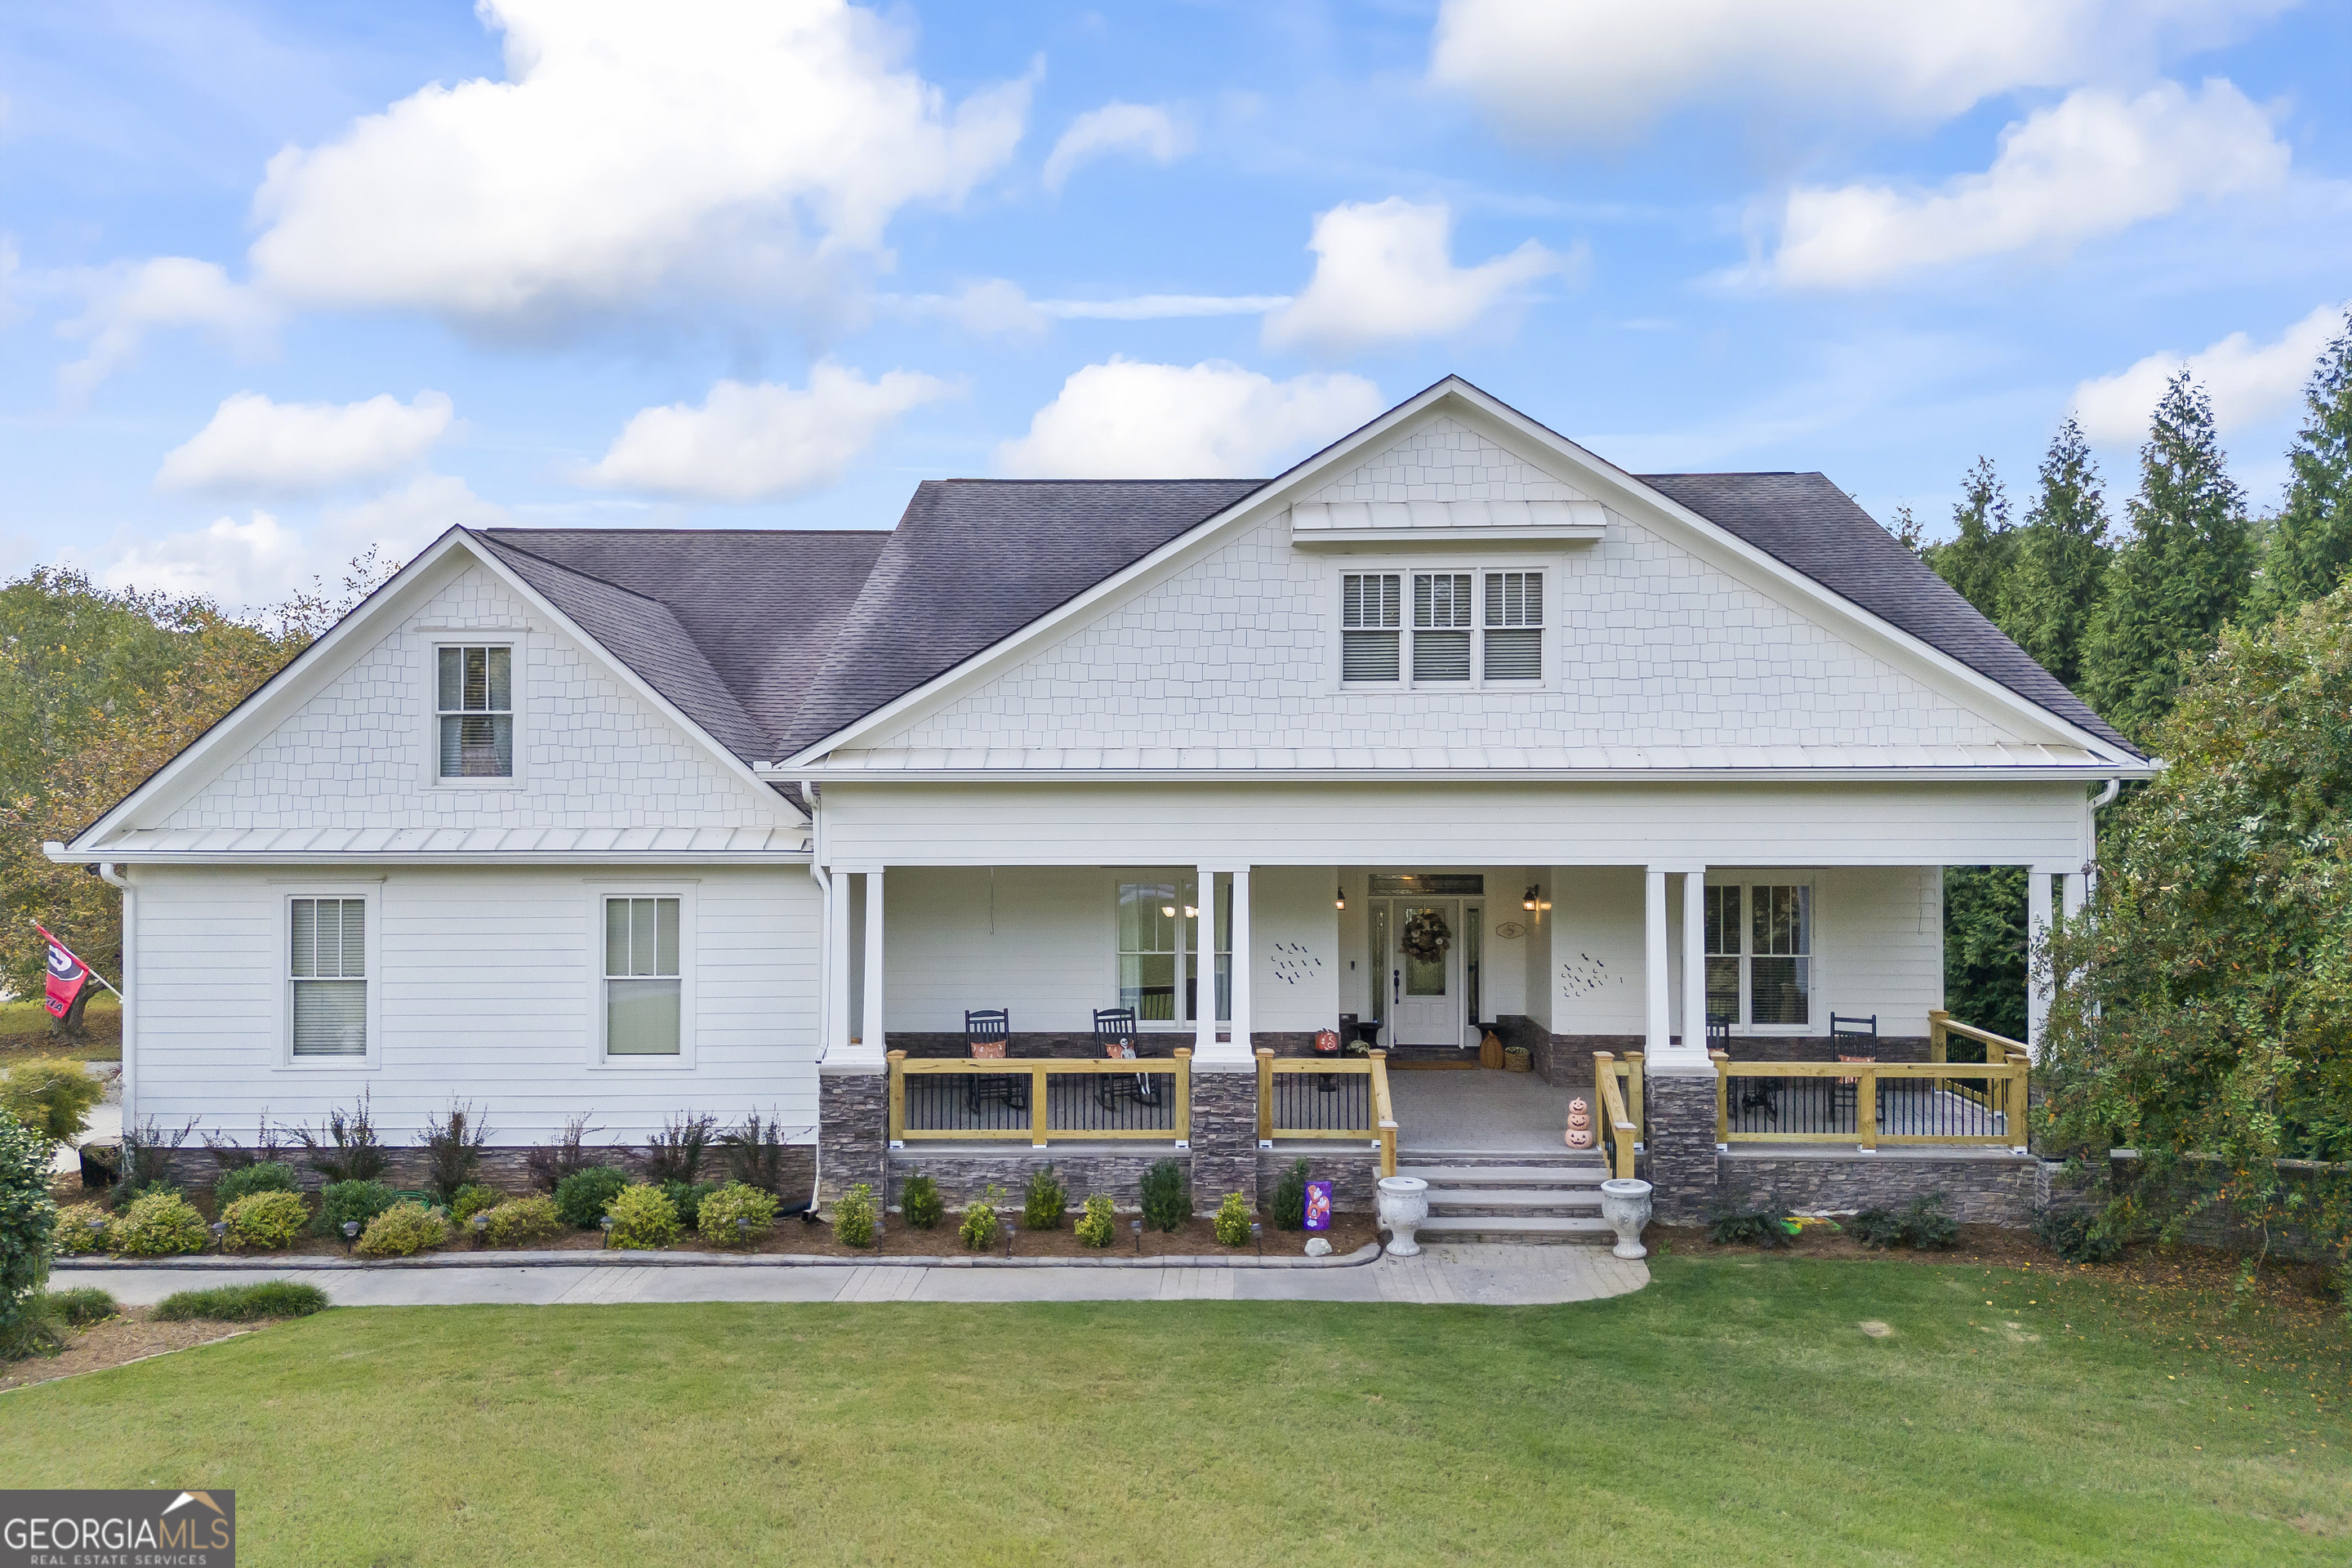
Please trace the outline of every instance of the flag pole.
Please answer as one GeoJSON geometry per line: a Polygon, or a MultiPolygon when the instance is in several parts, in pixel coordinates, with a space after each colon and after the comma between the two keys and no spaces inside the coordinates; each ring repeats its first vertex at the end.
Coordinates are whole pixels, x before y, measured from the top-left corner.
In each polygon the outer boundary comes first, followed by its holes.
{"type": "MultiPolygon", "coordinates": [[[[127,1001],[121,991],[84,961],[80,959],[79,953],[72,954],[77,961],[82,963],[86,973],[104,988],[117,996],[119,1001],[127,1001]]],[[[57,943],[57,939],[50,933],[37,920],[29,922],[35,924],[36,930],[41,933],[46,941],[63,947],[63,943],[57,943]]]]}

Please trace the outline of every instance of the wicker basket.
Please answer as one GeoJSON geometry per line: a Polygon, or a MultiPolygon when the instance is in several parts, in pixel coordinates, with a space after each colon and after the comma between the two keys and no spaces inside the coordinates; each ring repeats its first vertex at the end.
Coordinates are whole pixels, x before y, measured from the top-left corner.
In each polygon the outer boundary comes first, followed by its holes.
{"type": "Polygon", "coordinates": [[[1531,1070],[1531,1054],[1526,1047],[1506,1047],[1503,1052],[1503,1063],[1505,1070],[1512,1072],[1528,1072],[1531,1070]]]}

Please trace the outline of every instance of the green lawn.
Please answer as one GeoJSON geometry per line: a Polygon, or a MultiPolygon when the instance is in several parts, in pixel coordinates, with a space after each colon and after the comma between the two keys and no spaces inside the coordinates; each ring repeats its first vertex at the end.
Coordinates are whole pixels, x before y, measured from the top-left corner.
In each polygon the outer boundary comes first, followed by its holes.
{"type": "Polygon", "coordinates": [[[0,1397],[0,1470],[13,1485],[235,1487],[247,1563],[902,1562],[1816,1563],[2341,1563],[2352,1555],[2352,1434],[2337,1410],[2347,1366],[2341,1321],[2316,1309],[2221,1315],[2219,1302],[2032,1270],[1726,1258],[1661,1260],[1651,1289],[1604,1304],[1513,1310],[1198,1303],[1178,1305],[488,1308],[342,1310],[143,1364],[0,1397]]]}
{"type": "Polygon", "coordinates": [[[41,999],[0,1002],[0,1066],[30,1056],[62,1056],[79,1060],[120,1060],[121,1026],[120,1003],[110,994],[102,993],[91,1000],[85,1010],[83,1021],[89,1038],[79,1043],[64,1041],[52,1033],[53,1023],[41,999]]]}

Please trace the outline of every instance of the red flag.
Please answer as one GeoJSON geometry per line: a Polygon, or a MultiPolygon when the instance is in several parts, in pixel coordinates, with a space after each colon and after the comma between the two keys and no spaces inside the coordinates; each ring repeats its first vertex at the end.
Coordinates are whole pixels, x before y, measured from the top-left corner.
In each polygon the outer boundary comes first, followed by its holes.
{"type": "Polygon", "coordinates": [[[53,935],[37,923],[37,928],[48,942],[47,969],[46,1006],[52,1017],[63,1018],[92,978],[88,966],[53,935]]]}

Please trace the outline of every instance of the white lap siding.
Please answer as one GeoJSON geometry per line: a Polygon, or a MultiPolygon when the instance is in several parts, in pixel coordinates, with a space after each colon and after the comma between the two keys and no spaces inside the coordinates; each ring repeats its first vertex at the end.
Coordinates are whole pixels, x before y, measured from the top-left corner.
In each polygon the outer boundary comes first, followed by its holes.
{"type": "Polygon", "coordinates": [[[247,1140],[265,1110],[273,1123],[311,1122],[368,1092],[378,1128],[392,1144],[412,1144],[426,1118],[463,1099],[488,1118],[496,1145],[534,1143],[584,1111],[613,1142],[641,1142],[675,1111],[706,1111],[734,1121],[753,1110],[779,1115],[788,1128],[814,1127],[815,1113],[817,893],[803,866],[752,868],[392,868],[356,885],[346,873],[139,868],[137,1115],[170,1129],[198,1117],[200,1129],[247,1140]],[[690,890],[693,901],[694,1067],[610,1068],[593,1063],[594,972],[603,940],[594,899],[606,882],[616,891],[690,890]],[[281,904],[312,887],[371,889],[376,935],[374,1064],[286,1060],[281,991],[287,984],[281,904]]]}

